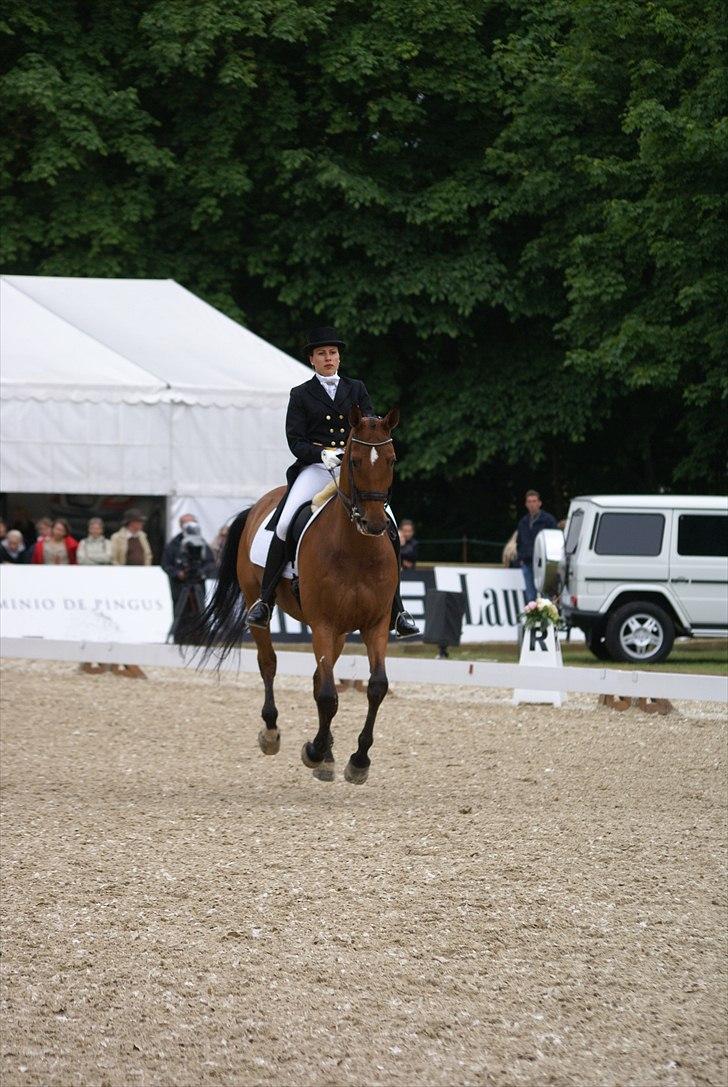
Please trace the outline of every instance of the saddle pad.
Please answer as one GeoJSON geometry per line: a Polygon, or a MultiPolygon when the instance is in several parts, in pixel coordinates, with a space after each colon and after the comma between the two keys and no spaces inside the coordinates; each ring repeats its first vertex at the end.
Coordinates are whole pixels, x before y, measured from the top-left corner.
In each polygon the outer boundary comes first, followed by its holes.
{"type": "MultiPolygon", "coordinates": [[[[261,524],[254,537],[250,553],[250,559],[255,564],[265,568],[266,561],[270,545],[274,532],[265,527],[268,517],[261,524]]],[[[303,529],[296,548],[296,559],[303,538],[310,526],[332,499],[334,495],[315,510],[303,529]]],[[[282,573],[284,578],[291,579],[297,574],[293,564],[289,562],[282,573]]]]}

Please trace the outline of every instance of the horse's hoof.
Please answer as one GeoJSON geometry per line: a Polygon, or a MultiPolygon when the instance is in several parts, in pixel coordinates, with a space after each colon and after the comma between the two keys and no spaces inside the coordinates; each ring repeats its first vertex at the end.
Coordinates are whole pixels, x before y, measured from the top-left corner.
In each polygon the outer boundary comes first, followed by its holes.
{"type": "Polygon", "coordinates": [[[355,765],[349,760],[345,768],[344,775],[347,781],[354,784],[361,784],[365,783],[368,777],[369,767],[360,768],[355,765]]]}
{"type": "Polygon", "coordinates": [[[321,763],[316,766],[313,770],[313,776],[318,780],[324,782],[333,782],[335,779],[335,764],[333,759],[326,759],[321,763]]]}
{"type": "Polygon", "coordinates": [[[270,729],[262,727],[258,734],[258,743],[262,752],[267,755],[274,755],[279,752],[281,744],[281,737],[278,728],[270,729]]]}
{"type": "Polygon", "coordinates": [[[313,756],[314,749],[312,744],[309,742],[305,742],[301,751],[301,757],[305,766],[313,770],[315,770],[321,767],[323,763],[323,759],[316,760],[313,756]]]}

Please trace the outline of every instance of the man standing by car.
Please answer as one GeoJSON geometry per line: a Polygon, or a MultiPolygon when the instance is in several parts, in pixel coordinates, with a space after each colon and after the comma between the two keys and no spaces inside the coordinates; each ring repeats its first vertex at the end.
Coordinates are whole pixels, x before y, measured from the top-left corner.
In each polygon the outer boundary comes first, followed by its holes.
{"type": "Polygon", "coordinates": [[[535,539],[543,529],[551,529],[556,527],[556,519],[549,513],[543,510],[541,498],[536,490],[531,489],[526,492],[525,499],[526,514],[520,521],[517,528],[517,557],[524,574],[526,597],[526,603],[535,600],[537,596],[533,572],[533,556],[535,539]]]}

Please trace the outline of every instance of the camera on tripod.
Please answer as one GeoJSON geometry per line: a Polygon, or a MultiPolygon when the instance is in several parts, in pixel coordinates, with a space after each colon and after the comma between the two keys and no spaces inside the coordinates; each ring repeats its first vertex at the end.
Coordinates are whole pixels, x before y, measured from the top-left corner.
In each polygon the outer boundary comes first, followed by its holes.
{"type": "Polygon", "coordinates": [[[188,580],[204,580],[205,575],[203,570],[205,555],[205,542],[201,534],[200,526],[195,522],[189,522],[183,526],[183,538],[181,542],[178,561],[181,570],[185,572],[188,580]]]}

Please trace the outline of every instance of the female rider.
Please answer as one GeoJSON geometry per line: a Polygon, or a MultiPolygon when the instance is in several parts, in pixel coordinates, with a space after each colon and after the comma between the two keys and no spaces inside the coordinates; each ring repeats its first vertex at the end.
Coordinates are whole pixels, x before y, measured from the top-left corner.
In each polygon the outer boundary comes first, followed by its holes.
{"type": "MultiPolygon", "coordinates": [[[[339,374],[339,349],[346,346],[332,327],[322,327],[311,330],[304,352],[315,373],[310,380],[292,389],[286,419],[286,433],[289,446],[297,461],[287,471],[288,489],[283,502],[266,527],[275,529],[262,579],[261,596],[250,608],[247,618],[249,626],[268,627],[278,582],[287,563],[285,540],[291,520],[302,505],[310,500],[330,482],[329,471],[339,468],[350,429],[348,415],[353,405],[358,405],[364,415],[375,415],[364,383],[339,374]]],[[[419,631],[410,615],[404,610],[398,586],[393,602],[391,626],[399,639],[418,635],[419,631]]],[[[391,537],[399,561],[399,536],[393,524],[391,537]]]]}

